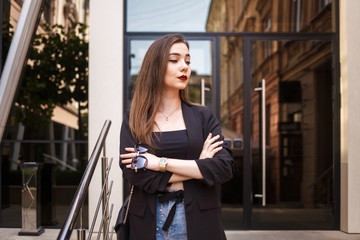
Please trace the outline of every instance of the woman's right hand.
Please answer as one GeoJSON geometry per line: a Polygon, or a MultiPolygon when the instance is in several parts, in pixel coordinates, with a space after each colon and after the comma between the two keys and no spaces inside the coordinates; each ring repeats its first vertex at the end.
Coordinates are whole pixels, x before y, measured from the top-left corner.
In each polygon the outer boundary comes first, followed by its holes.
{"type": "MultiPolygon", "coordinates": [[[[122,154],[120,155],[121,161],[121,163],[126,165],[126,168],[131,168],[131,164],[134,157],[137,156],[133,147],[126,147],[125,150],[129,153],[122,154]]],[[[146,153],[142,153],[141,156],[145,156],[147,158],[148,162],[146,169],[154,170],[155,171],[159,171],[159,158],[156,156],[147,152],[146,153]]]]}
{"type": "Polygon", "coordinates": [[[218,152],[222,149],[222,147],[223,141],[215,141],[218,140],[220,137],[220,135],[215,135],[217,136],[212,137],[212,133],[209,133],[209,134],[203,145],[203,148],[201,153],[199,159],[211,158],[218,152]]]}

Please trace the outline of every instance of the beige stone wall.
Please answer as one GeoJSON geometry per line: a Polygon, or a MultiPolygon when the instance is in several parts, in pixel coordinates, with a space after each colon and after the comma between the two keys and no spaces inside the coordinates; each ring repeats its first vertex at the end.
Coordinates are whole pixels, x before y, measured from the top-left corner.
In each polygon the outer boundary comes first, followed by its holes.
{"type": "Polygon", "coordinates": [[[348,0],[340,0],[340,53],[341,75],[341,168],[341,220],[341,230],[351,233],[360,233],[360,140],[360,109],[359,105],[360,101],[360,82],[359,78],[360,74],[360,44],[359,46],[360,33],[359,29],[360,17],[359,13],[360,9],[360,1],[348,0]]]}
{"type": "MultiPolygon", "coordinates": [[[[112,121],[111,127],[106,140],[106,155],[113,158],[113,162],[109,180],[114,182],[109,205],[114,204],[113,216],[111,226],[114,226],[118,212],[122,203],[122,172],[119,166],[119,140],[123,109],[123,6],[123,1],[115,0],[104,0],[102,1],[90,1],[90,35],[89,58],[89,156],[90,156],[104,122],[107,118],[112,121]]],[[[100,160],[90,185],[89,194],[89,222],[93,219],[94,214],[101,189],[101,183],[100,160]]],[[[98,218],[98,224],[101,219],[98,218]]]]}

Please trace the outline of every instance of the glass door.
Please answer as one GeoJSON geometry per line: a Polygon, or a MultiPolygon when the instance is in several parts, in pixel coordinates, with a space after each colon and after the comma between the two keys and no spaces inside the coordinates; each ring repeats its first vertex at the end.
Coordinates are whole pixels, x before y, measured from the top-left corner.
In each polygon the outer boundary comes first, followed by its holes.
{"type": "Polygon", "coordinates": [[[233,150],[236,168],[234,178],[222,186],[223,222],[225,229],[256,229],[261,230],[304,229],[334,229],[336,218],[334,180],[333,135],[333,122],[335,118],[333,110],[333,92],[334,77],[332,45],[330,41],[309,41],[291,40],[286,41],[256,40],[224,36],[221,40],[221,54],[220,119],[223,131],[233,150]]]}
{"type": "Polygon", "coordinates": [[[335,224],[334,205],[334,191],[333,128],[333,103],[332,88],[333,84],[332,51],[331,41],[275,41],[265,40],[263,41],[251,41],[251,104],[251,149],[252,193],[252,229],[333,229],[335,224]]]}
{"type": "Polygon", "coordinates": [[[227,230],[242,230],[244,227],[243,221],[244,217],[244,213],[248,209],[244,209],[244,193],[243,189],[244,183],[243,179],[246,173],[244,170],[244,151],[245,149],[243,145],[244,133],[243,134],[244,126],[244,70],[243,65],[244,61],[243,54],[243,43],[242,38],[228,37],[222,37],[220,43],[220,90],[220,121],[223,134],[225,138],[225,143],[229,145],[233,153],[235,164],[235,173],[233,179],[222,185],[221,193],[223,226],[227,230]]]}

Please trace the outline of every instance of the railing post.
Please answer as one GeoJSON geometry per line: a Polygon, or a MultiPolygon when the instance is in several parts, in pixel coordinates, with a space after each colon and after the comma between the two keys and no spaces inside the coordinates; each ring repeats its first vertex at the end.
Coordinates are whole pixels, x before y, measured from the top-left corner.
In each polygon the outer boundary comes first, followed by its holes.
{"type": "MultiPolygon", "coordinates": [[[[98,201],[91,226],[89,230],[88,240],[91,240],[92,235],[95,225],[99,210],[101,205],[103,201],[102,200],[104,193],[105,188],[105,184],[103,184],[102,188],[98,201]]],[[[105,183],[106,182],[108,181],[109,173],[110,172],[113,160],[111,157],[110,162],[105,179],[105,183]]],[[[111,189],[111,184],[110,187],[111,189]]],[[[101,224],[103,223],[102,221],[101,224]]],[[[102,220],[103,222],[103,219],[102,220]]],[[[101,229],[100,230],[101,232],[101,229]]]]}
{"type": "MultiPolygon", "coordinates": [[[[97,239],[98,240],[100,239],[100,237],[102,229],[105,229],[105,236],[106,234],[106,230],[108,226],[106,226],[104,225],[106,216],[105,211],[103,211],[102,220],[101,218],[100,226],[97,239]],[[105,226],[105,228],[103,227],[105,226]]],[[[105,206],[105,210],[109,209],[108,208],[109,202],[109,197],[112,189],[113,183],[113,181],[111,181],[108,195],[106,199],[105,206]]],[[[106,239],[108,238],[103,238],[106,239]]]]}
{"type": "Polygon", "coordinates": [[[78,233],[77,238],[79,240],[85,240],[86,238],[86,229],[83,228],[83,205],[80,209],[80,225],[78,230],[77,228],[77,235],[78,233]]]}
{"type": "Polygon", "coordinates": [[[105,142],[103,148],[102,167],[102,184],[105,185],[105,186],[102,203],[102,207],[103,211],[105,214],[104,218],[103,231],[103,238],[104,240],[108,238],[107,234],[106,227],[108,224],[109,213],[109,209],[108,205],[105,204],[109,196],[108,195],[109,190],[108,189],[108,181],[106,181],[106,174],[108,170],[108,159],[106,156],[106,151],[105,142]]]}

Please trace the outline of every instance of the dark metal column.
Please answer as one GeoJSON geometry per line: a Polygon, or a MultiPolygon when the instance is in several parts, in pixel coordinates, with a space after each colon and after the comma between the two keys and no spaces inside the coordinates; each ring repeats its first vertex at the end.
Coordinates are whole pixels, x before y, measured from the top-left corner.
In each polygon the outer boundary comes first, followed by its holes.
{"type": "Polygon", "coordinates": [[[243,98],[244,106],[244,117],[243,134],[244,138],[243,163],[243,222],[243,227],[245,231],[251,229],[252,215],[252,141],[251,137],[252,121],[252,116],[251,111],[252,107],[251,98],[252,91],[251,84],[251,40],[248,38],[244,38],[243,42],[244,62],[244,100],[243,98]]]}
{"type": "Polygon", "coordinates": [[[21,78],[28,55],[28,52],[32,43],[33,36],[37,28],[44,0],[24,0],[17,25],[10,47],[2,73],[0,83],[0,143],[6,125],[7,119],[11,109],[17,88],[21,78]]]}

